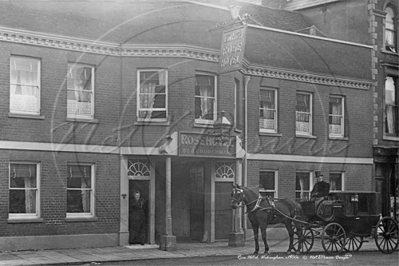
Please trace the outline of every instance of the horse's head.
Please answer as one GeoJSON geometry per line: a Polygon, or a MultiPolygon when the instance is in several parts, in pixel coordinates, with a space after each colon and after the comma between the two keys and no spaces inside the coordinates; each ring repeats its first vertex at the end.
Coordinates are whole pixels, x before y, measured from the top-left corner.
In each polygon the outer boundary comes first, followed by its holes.
{"type": "Polygon", "coordinates": [[[231,194],[232,199],[231,203],[231,207],[234,209],[238,208],[243,206],[245,196],[244,193],[243,189],[238,185],[234,185],[233,183],[233,190],[231,194]]]}

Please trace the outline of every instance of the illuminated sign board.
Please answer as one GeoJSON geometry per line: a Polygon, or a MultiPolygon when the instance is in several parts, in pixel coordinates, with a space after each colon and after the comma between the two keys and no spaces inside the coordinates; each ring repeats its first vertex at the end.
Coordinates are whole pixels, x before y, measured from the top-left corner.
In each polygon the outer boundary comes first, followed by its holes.
{"type": "Polygon", "coordinates": [[[220,54],[219,59],[219,74],[225,73],[233,71],[240,70],[241,68],[244,56],[244,51],[246,32],[246,25],[236,28],[232,29],[223,31],[222,37],[220,54]]]}
{"type": "Polygon", "coordinates": [[[231,136],[230,140],[224,143],[218,142],[215,137],[206,134],[192,133],[186,133],[180,132],[179,137],[179,155],[182,156],[207,157],[211,157],[236,158],[236,138],[231,136]]]}

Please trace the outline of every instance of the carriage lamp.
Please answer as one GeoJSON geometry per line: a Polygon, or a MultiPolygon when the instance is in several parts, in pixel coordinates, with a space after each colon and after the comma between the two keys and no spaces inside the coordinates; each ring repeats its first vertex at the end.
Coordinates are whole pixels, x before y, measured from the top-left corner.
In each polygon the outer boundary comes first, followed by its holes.
{"type": "Polygon", "coordinates": [[[356,193],[355,195],[351,195],[351,202],[358,202],[358,196],[356,193]]]}
{"type": "Polygon", "coordinates": [[[220,116],[215,122],[213,126],[213,131],[212,129],[211,135],[215,137],[216,141],[224,143],[229,141],[231,136],[230,137],[230,132],[232,125],[230,121],[225,117],[224,112],[225,111],[221,111],[221,115],[220,116]]]}

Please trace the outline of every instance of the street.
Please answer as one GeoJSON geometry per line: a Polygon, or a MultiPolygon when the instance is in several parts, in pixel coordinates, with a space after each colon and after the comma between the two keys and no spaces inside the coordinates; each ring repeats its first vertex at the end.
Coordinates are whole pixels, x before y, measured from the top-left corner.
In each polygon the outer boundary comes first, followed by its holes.
{"type": "Polygon", "coordinates": [[[397,251],[391,254],[385,254],[375,251],[377,252],[360,252],[352,254],[332,255],[328,255],[320,253],[313,253],[305,255],[287,255],[280,253],[272,254],[268,256],[260,255],[256,256],[250,255],[226,256],[195,257],[185,258],[163,259],[154,259],[135,261],[129,261],[102,263],[81,264],[81,266],[98,265],[104,266],[145,265],[220,265],[282,265],[355,265],[359,265],[366,266],[370,265],[387,266],[398,265],[399,261],[399,255],[397,251]]]}

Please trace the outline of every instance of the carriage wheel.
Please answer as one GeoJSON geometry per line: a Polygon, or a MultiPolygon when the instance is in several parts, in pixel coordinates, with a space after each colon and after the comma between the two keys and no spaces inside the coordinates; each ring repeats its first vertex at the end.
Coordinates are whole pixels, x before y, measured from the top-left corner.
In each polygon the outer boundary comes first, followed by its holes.
{"type": "Polygon", "coordinates": [[[362,236],[358,236],[350,233],[347,238],[346,241],[344,249],[349,252],[354,252],[359,251],[362,246],[363,242],[363,238],[362,236]]]}
{"type": "Polygon", "coordinates": [[[300,229],[302,233],[302,235],[300,239],[299,236],[297,229],[294,227],[294,235],[293,244],[295,249],[305,253],[309,252],[312,248],[314,243],[314,234],[312,230],[310,228],[304,227],[300,229]],[[299,244],[301,241],[301,245],[299,248],[299,244]]]}
{"type": "Polygon", "coordinates": [[[337,254],[342,252],[344,248],[346,241],[346,236],[345,231],[342,226],[337,223],[331,223],[324,227],[322,234],[322,239],[321,239],[323,248],[327,254],[337,254]]]}
{"type": "Polygon", "coordinates": [[[390,217],[385,217],[381,219],[380,220],[377,225],[374,236],[375,238],[375,242],[378,248],[382,253],[386,253],[387,254],[391,253],[398,248],[398,224],[390,217]]]}

